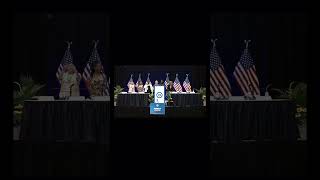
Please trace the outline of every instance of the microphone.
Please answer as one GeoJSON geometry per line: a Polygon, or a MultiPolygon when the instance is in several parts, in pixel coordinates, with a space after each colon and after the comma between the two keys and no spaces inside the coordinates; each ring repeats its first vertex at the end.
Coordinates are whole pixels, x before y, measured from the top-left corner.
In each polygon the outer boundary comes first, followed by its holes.
{"type": "Polygon", "coordinates": [[[75,84],[71,84],[70,87],[70,96],[72,96],[72,88],[74,85],[75,84]]]}
{"type": "Polygon", "coordinates": [[[269,96],[268,90],[269,88],[272,84],[268,84],[266,87],[265,96],[269,96]]]}
{"type": "Polygon", "coordinates": [[[216,97],[216,99],[220,99],[221,97],[220,89],[220,85],[218,83],[217,85],[217,89],[218,89],[216,97]]]}
{"type": "Polygon", "coordinates": [[[248,97],[252,100],[256,99],[255,98],[255,97],[252,84],[249,84],[250,91],[251,95],[251,97],[248,97]]]}
{"type": "Polygon", "coordinates": [[[253,97],[252,85],[250,84],[248,84],[249,88],[249,91],[247,92],[246,93],[244,96],[245,99],[247,99],[251,100],[253,97]]]}
{"type": "Polygon", "coordinates": [[[266,87],[265,94],[266,99],[271,99],[271,95],[270,97],[268,90],[271,85],[272,87],[272,84],[268,84],[266,87]]]}

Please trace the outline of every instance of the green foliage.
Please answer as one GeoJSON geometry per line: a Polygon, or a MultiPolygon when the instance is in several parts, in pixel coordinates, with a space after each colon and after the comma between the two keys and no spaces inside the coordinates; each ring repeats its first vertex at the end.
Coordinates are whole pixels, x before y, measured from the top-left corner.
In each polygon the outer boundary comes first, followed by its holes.
{"type": "Polygon", "coordinates": [[[200,87],[200,89],[196,89],[197,93],[199,93],[201,95],[202,99],[205,99],[206,97],[206,88],[204,87],[200,87]]]}
{"type": "Polygon", "coordinates": [[[27,75],[21,75],[19,81],[20,82],[13,82],[14,84],[18,86],[19,89],[13,91],[13,102],[14,108],[13,115],[15,124],[19,124],[22,118],[24,101],[29,99],[38,94],[38,93],[45,85],[38,84],[33,80],[31,76],[27,75]]]}
{"type": "Polygon", "coordinates": [[[168,100],[172,100],[171,93],[169,90],[167,93],[167,98],[168,100]]]}
{"type": "Polygon", "coordinates": [[[285,89],[281,89],[273,88],[270,90],[278,92],[279,94],[276,98],[290,99],[290,100],[294,101],[297,107],[295,116],[298,120],[299,124],[302,124],[306,122],[307,116],[306,100],[307,98],[307,84],[302,82],[294,82],[294,81],[290,83],[289,88],[285,89]]]}
{"type": "Polygon", "coordinates": [[[153,103],[154,101],[154,93],[152,91],[149,95],[148,101],[150,102],[148,103],[153,103]]]}
{"type": "Polygon", "coordinates": [[[291,94],[291,98],[295,100],[295,101],[299,106],[306,107],[307,91],[307,85],[304,83],[299,83],[294,87],[296,88],[292,89],[291,94]]]}
{"type": "Polygon", "coordinates": [[[289,88],[285,89],[272,88],[271,90],[279,93],[279,95],[274,98],[278,98],[289,99],[293,101],[298,105],[304,107],[306,106],[307,90],[307,84],[302,82],[291,82],[289,86],[289,88]]]}
{"type": "Polygon", "coordinates": [[[115,86],[114,91],[114,98],[117,99],[118,94],[119,94],[123,91],[124,87],[123,89],[120,85],[116,85],[118,86],[115,86]]]}

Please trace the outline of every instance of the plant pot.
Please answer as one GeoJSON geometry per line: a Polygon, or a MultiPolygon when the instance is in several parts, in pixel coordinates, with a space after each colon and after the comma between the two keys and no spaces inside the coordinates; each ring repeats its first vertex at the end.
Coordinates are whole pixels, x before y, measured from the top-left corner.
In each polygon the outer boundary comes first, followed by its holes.
{"type": "Polygon", "coordinates": [[[15,126],[13,128],[13,140],[20,140],[20,134],[21,126],[19,125],[15,126]]]}
{"type": "Polygon", "coordinates": [[[300,125],[298,126],[300,138],[298,139],[303,140],[307,140],[307,125],[305,124],[300,125]]]}

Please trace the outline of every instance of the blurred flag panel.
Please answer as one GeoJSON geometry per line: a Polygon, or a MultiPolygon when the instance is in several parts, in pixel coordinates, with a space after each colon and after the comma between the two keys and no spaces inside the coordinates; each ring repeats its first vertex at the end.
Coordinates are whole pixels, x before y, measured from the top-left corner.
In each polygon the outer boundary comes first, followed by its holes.
{"type": "Polygon", "coordinates": [[[246,47],[243,52],[241,56],[240,60],[237,64],[233,73],[238,85],[239,85],[241,90],[243,94],[247,94],[245,93],[250,92],[250,84],[253,88],[253,91],[254,95],[260,95],[259,82],[256,72],[256,69],[252,58],[248,49],[248,45],[249,41],[245,41],[246,43],[246,47]]]}
{"type": "Polygon", "coordinates": [[[232,95],[231,92],[231,87],[228,79],[225,72],[224,67],[221,62],[221,59],[218,53],[216,48],[215,43],[216,40],[210,40],[214,43],[213,44],[210,54],[210,94],[213,95],[217,93],[218,92],[220,92],[222,96],[227,97],[232,95]]]}

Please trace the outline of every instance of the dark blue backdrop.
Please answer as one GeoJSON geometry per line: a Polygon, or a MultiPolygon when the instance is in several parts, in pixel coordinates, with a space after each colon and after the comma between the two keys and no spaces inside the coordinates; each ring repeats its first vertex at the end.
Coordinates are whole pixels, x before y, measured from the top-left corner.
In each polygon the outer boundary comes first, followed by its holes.
{"type": "MultiPolygon", "coordinates": [[[[161,15],[157,16],[153,13],[154,21],[147,21],[144,14],[140,16],[129,16],[116,14],[113,18],[112,25],[109,26],[109,16],[105,13],[60,13],[23,13],[15,14],[12,25],[13,49],[12,55],[13,61],[13,79],[17,81],[21,74],[29,74],[38,82],[47,85],[42,94],[57,94],[58,90],[53,89],[59,87],[55,74],[66,47],[65,40],[73,41],[72,50],[75,64],[81,73],[92,50],[92,40],[96,39],[100,40],[98,48],[107,75],[113,74],[113,65],[138,65],[151,64],[202,65],[209,67],[210,37],[218,38],[217,47],[232,87],[233,94],[237,94],[239,90],[232,75],[234,68],[240,57],[244,47],[243,39],[251,39],[250,50],[256,65],[261,87],[264,88],[268,83],[272,83],[274,87],[285,88],[292,80],[301,81],[307,81],[307,62],[309,58],[308,30],[308,14],[301,12],[239,12],[216,12],[209,15],[198,16],[181,14],[180,16],[161,15]],[[112,64],[109,56],[112,55],[112,64]],[[109,51],[112,41],[111,51],[109,51]]],[[[127,82],[130,76],[126,76],[122,82],[127,82]]],[[[184,81],[184,75],[180,75],[180,81],[184,81]]],[[[206,68],[207,74],[205,78],[209,77],[208,68],[206,68]]],[[[191,80],[193,85],[198,81],[191,80]]],[[[190,73],[193,78],[195,73],[190,73]]]]}
{"type": "Polygon", "coordinates": [[[245,46],[244,40],[250,39],[249,49],[256,65],[257,73],[260,83],[260,88],[261,94],[264,94],[266,86],[271,82],[273,87],[282,88],[288,87],[289,83],[294,80],[299,81],[306,81],[306,69],[307,51],[308,45],[307,41],[308,37],[307,15],[302,12],[288,12],[284,13],[276,12],[263,12],[259,13],[255,12],[220,12],[212,13],[210,21],[211,37],[217,38],[216,45],[223,64],[232,87],[232,92],[235,96],[240,94],[240,90],[233,75],[234,68],[239,60],[245,46]]]}
{"type": "Polygon", "coordinates": [[[186,74],[189,74],[189,80],[191,84],[192,88],[198,89],[201,87],[206,87],[206,66],[169,66],[153,65],[150,66],[116,66],[115,69],[115,82],[114,80],[115,85],[120,85],[126,92],[128,89],[127,84],[130,78],[131,74],[133,74],[133,80],[135,84],[138,79],[140,72],[141,74],[141,78],[144,84],[145,83],[148,75],[146,74],[150,73],[150,79],[153,85],[156,79],[160,84],[161,78],[164,82],[166,78],[166,73],[170,73],[169,75],[169,79],[174,82],[177,73],[181,86],[186,77],[186,74]]]}
{"type": "MultiPolygon", "coordinates": [[[[48,15],[49,22],[48,35],[48,61],[47,86],[48,94],[56,96],[59,92],[60,85],[56,79],[55,74],[63,56],[66,48],[67,47],[65,41],[72,41],[71,50],[73,57],[73,61],[79,73],[82,73],[92,52],[93,44],[92,40],[99,40],[99,43],[97,47],[99,54],[107,76],[109,79],[110,75],[109,46],[110,41],[109,34],[109,16],[104,13],[57,13],[48,15]]],[[[89,94],[82,79],[80,86],[80,94],[86,96],[89,94]]]]}

